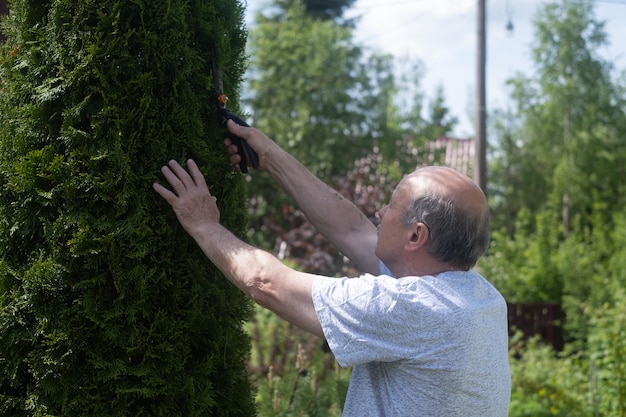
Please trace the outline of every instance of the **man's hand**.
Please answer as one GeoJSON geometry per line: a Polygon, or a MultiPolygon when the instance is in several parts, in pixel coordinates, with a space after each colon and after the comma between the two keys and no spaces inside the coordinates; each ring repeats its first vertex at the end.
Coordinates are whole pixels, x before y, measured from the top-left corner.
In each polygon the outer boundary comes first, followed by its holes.
{"type": "MultiPolygon", "coordinates": [[[[258,170],[267,170],[267,159],[271,151],[272,147],[279,148],[273,141],[258,130],[254,128],[239,125],[231,120],[227,120],[227,127],[230,132],[246,140],[249,146],[257,153],[259,160],[258,170]]],[[[238,153],[238,148],[229,138],[225,138],[225,143],[228,152],[230,156],[230,160],[236,169],[240,169],[239,164],[241,161],[241,157],[238,153]]],[[[249,165],[250,161],[246,161],[249,165]]]]}
{"type": "Polygon", "coordinates": [[[162,172],[172,188],[173,192],[157,183],[153,184],[154,190],[166,200],[172,207],[179,221],[183,227],[192,237],[201,234],[202,228],[214,223],[219,223],[220,214],[216,204],[216,197],[211,196],[204,177],[193,160],[189,159],[187,163],[189,173],[174,160],[170,161],[167,166],[162,167],[162,172]]]}

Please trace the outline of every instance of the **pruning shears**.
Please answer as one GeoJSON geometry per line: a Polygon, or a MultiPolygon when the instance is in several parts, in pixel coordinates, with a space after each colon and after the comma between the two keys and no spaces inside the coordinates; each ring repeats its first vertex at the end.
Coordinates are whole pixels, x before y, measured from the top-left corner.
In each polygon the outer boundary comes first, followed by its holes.
{"type": "MultiPolygon", "coordinates": [[[[231,112],[226,107],[228,97],[224,94],[220,68],[217,61],[217,54],[215,44],[212,47],[212,63],[213,69],[212,73],[217,109],[218,120],[221,125],[225,126],[228,120],[232,120],[239,125],[249,127],[247,123],[239,117],[231,112]]],[[[251,148],[245,139],[234,134],[227,130],[226,136],[230,139],[232,144],[236,145],[241,159],[239,166],[242,173],[248,173],[248,161],[254,169],[258,168],[259,162],[257,153],[251,148]]]]}

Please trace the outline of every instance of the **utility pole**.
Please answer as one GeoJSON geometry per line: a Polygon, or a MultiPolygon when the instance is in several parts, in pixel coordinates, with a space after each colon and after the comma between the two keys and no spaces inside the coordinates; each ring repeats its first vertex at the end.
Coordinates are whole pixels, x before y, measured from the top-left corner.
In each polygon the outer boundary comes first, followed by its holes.
{"type": "Polygon", "coordinates": [[[487,189],[486,160],[487,133],[486,124],[486,20],[486,0],[478,0],[477,21],[477,59],[475,121],[476,128],[475,147],[475,158],[474,179],[486,195],[487,189]]]}

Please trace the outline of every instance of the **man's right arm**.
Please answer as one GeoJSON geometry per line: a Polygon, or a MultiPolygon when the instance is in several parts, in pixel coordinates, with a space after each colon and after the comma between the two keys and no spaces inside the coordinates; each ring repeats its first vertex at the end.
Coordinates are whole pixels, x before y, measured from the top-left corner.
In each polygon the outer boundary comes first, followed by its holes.
{"type": "MultiPolygon", "coordinates": [[[[349,258],[364,272],[379,274],[379,264],[375,254],[377,231],[374,225],[361,210],[335,190],[318,179],[298,161],[257,129],[244,127],[229,121],[228,126],[231,132],[247,140],[249,144],[259,155],[259,169],[266,171],[276,182],[296,203],[316,229],[330,240],[343,254],[349,258]]],[[[231,160],[236,165],[239,161],[239,156],[231,145],[229,149],[231,160]]]]}

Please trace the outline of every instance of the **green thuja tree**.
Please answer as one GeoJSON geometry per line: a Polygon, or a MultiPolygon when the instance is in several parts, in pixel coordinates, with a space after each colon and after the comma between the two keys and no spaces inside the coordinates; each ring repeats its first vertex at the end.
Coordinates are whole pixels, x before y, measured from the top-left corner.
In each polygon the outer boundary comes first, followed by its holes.
{"type": "Polygon", "coordinates": [[[12,0],[2,28],[6,38],[0,49],[0,416],[249,416],[256,413],[244,364],[250,343],[241,326],[251,312],[250,302],[223,278],[180,227],[169,207],[151,188],[153,181],[162,181],[159,168],[170,159],[196,159],[220,205],[223,224],[241,235],[245,229],[244,182],[229,164],[215,110],[210,49],[215,46],[221,65],[226,90],[237,103],[237,87],[242,77],[245,40],[242,4],[237,0],[164,0],[160,1],[84,0],[12,0]]]}

